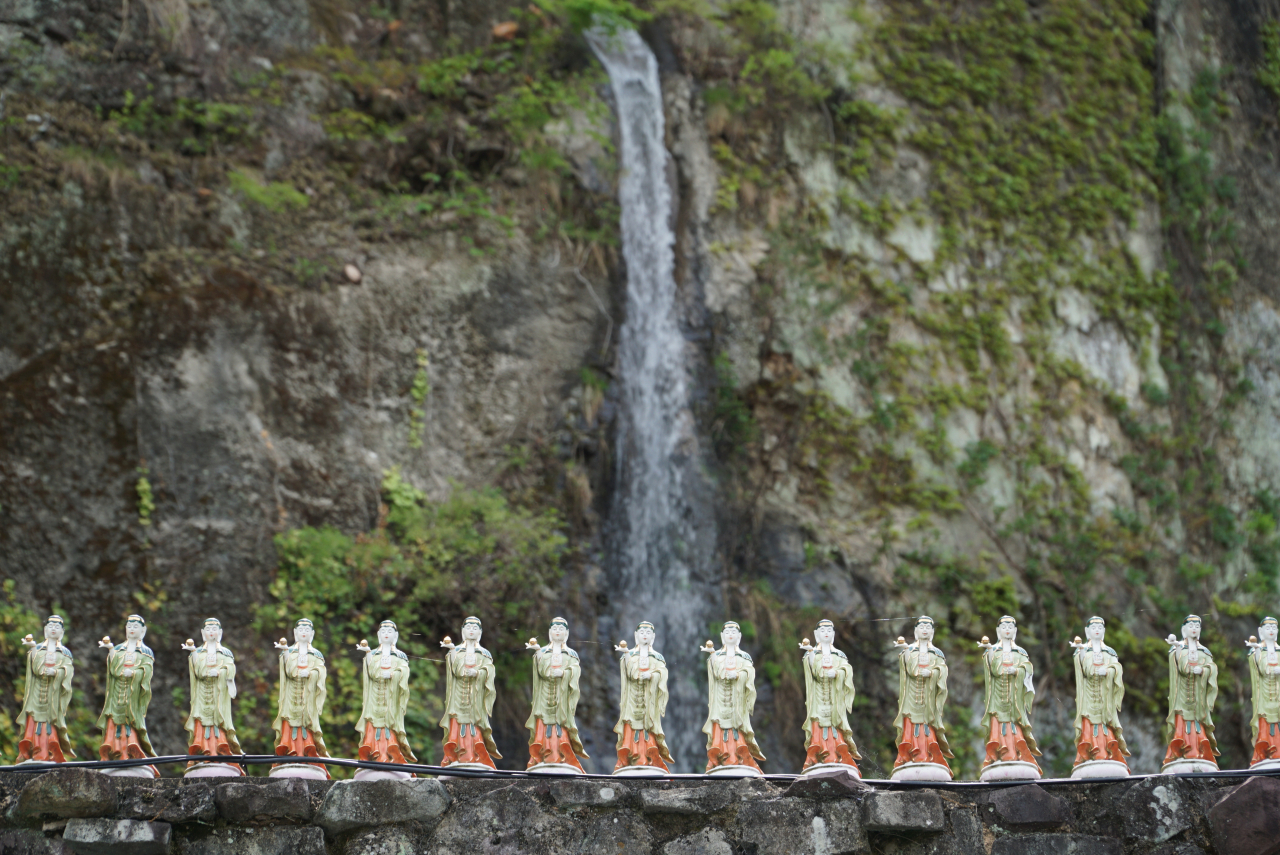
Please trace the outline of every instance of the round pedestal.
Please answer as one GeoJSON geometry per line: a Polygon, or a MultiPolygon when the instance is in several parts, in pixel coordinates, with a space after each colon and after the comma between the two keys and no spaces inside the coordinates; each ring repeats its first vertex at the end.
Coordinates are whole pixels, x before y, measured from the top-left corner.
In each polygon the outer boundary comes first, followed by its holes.
{"type": "Polygon", "coordinates": [[[1023,761],[1001,761],[992,764],[983,769],[980,775],[980,781],[986,782],[1008,780],[1037,780],[1041,778],[1041,773],[1035,764],[1023,761]]]}
{"type": "Polygon", "coordinates": [[[639,778],[650,777],[666,777],[668,773],[664,772],[659,768],[651,766],[639,765],[628,766],[615,770],[612,774],[619,777],[635,777],[639,778]]]}
{"type": "Polygon", "coordinates": [[[160,777],[158,771],[154,766],[148,765],[130,767],[98,770],[103,774],[118,777],[126,777],[152,779],[160,777]]]}
{"type": "Polygon", "coordinates": [[[953,777],[949,769],[945,765],[929,762],[910,762],[894,768],[891,774],[890,781],[923,781],[940,782],[951,781],[953,777]]]}
{"type": "Polygon", "coordinates": [[[854,765],[842,763],[818,763],[803,770],[800,777],[805,777],[831,771],[844,771],[860,779],[861,775],[859,769],[854,765]]]}
{"type": "Polygon", "coordinates": [[[1161,770],[1161,774],[1211,773],[1219,771],[1217,764],[1213,762],[1200,759],[1180,759],[1165,764],[1161,770]]]}
{"type": "Polygon", "coordinates": [[[353,775],[353,780],[360,781],[403,780],[407,780],[412,778],[413,774],[409,772],[394,770],[368,769],[361,769],[353,775]]]}
{"type": "Polygon", "coordinates": [[[1126,764],[1118,761],[1104,759],[1087,761],[1080,763],[1073,768],[1070,777],[1074,779],[1103,778],[1120,778],[1129,776],[1130,771],[1126,764]]]}
{"type": "Polygon", "coordinates": [[[759,769],[745,765],[728,764],[716,767],[706,773],[708,775],[713,777],[734,778],[763,777],[763,773],[759,769]]]}
{"type": "Polygon", "coordinates": [[[1266,759],[1250,765],[1250,771],[1269,771],[1280,770],[1280,759],[1266,759]]]}
{"type": "Polygon", "coordinates": [[[269,778],[293,778],[313,780],[329,780],[325,767],[311,764],[295,763],[274,765],[269,772],[269,778]]]}
{"type": "Polygon", "coordinates": [[[539,763],[525,770],[530,773],[557,775],[583,775],[582,771],[573,765],[562,763],[539,763]]]}
{"type": "Polygon", "coordinates": [[[244,771],[240,766],[228,763],[212,762],[198,762],[188,767],[184,774],[185,778],[239,777],[244,775],[244,771]]]}
{"type": "Polygon", "coordinates": [[[449,770],[461,770],[484,771],[495,771],[495,767],[481,763],[469,762],[456,762],[443,767],[449,770]]]}

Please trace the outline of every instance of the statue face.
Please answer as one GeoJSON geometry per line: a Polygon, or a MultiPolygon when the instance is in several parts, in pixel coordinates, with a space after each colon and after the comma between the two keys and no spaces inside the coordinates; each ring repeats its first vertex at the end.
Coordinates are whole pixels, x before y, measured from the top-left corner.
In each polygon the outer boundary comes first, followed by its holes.
{"type": "Polygon", "coordinates": [[[928,644],[934,639],[934,626],[931,622],[923,621],[918,623],[915,628],[915,640],[928,644]]]}
{"type": "Polygon", "coordinates": [[[835,636],[834,628],[829,625],[820,625],[814,631],[815,639],[821,644],[832,644],[835,636]]]}
{"type": "Polygon", "coordinates": [[[49,621],[44,628],[44,633],[45,639],[55,643],[59,643],[63,637],[64,633],[63,624],[57,621],[49,621]]]}
{"type": "Polygon", "coordinates": [[[398,642],[398,632],[395,628],[388,625],[384,625],[379,627],[377,634],[378,639],[380,644],[385,645],[389,644],[393,646],[398,642]]]}
{"type": "Polygon", "coordinates": [[[1265,642],[1269,641],[1274,643],[1277,639],[1278,633],[1278,629],[1277,625],[1268,623],[1259,627],[1259,637],[1265,642]]]}
{"type": "Polygon", "coordinates": [[[1006,640],[1011,641],[1016,640],[1017,628],[1016,624],[1010,621],[1002,621],[997,628],[997,637],[1002,641],[1006,640]]]}
{"type": "Polygon", "coordinates": [[[562,624],[557,623],[550,627],[548,632],[550,640],[554,643],[563,644],[567,641],[569,634],[568,628],[562,624]]]}
{"type": "Polygon", "coordinates": [[[482,635],[482,630],[480,626],[474,623],[467,623],[463,625],[461,634],[464,641],[469,641],[478,642],[482,635]]]}
{"type": "Polygon", "coordinates": [[[220,643],[223,634],[220,626],[216,624],[206,624],[202,629],[202,638],[206,644],[213,643],[220,643]]]}
{"type": "Polygon", "coordinates": [[[315,635],[313,626],[305,624],[300,624],[294,627],[294,637],[296,642],[310,645],[313,640],[315,635]]]}
{"type": "Polygon", "coordinates": [[[1201,626],[1199,622],[1195,621],[1191,621],[1183,625],[1182,632],[1183,639],[1194,639],[1198,640],[1200,637],[1201,626]]]}
{"type": "Polygon", "coordinates": [[[146,633],[146,625],[136,620],[131,620],[126,623],[125,630],[126,640],[139,641],[143,639],[146,633]]]}
{"type": "Polygon", "coordinates": [[[635,631],[634,638],[637,646],[645,645],[652,647],[656,636],[653,629],[649,627],[640,627],[635,631]]]}
{"type": "Polygon", "coordinates": [[[1103,640],[1105,633],[1105,626],[1098,622],[1092,622],[1086,626],[1086,637],[1091,641],[1095,640],[1099,641],[1103,640]]]}
{"type": "Polygon", "coordinates": [[[721,636],[722,645],[728,646],[737,647],[741,639],[741,631],[736,627],[732,626],[728,626],[722,631],[721,636]]]}

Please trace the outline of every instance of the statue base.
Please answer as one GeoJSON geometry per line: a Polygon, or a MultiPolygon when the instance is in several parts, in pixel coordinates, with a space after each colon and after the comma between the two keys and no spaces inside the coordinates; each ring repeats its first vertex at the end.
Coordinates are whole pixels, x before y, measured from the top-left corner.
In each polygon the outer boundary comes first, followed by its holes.
{"type": "Polygon", "coordinates": [[[184,771],[184,778],[242,777],[245,773],[241,767],[230,763],[196,761],[184,771]]]}
{"type": "Polygon", "coordinates": [[[1130,775],[1130,770],[1125,763],[1114,760],[1105,759],[1086,761],[1074,766],[1070,776],[1073,779],[1108,778],[1122,778],[1130,775]]]}
{"type": "Polygon", "coordinates": [[[1011,780],[1038,780],[1043,776],[1035,764],[1023,761],[998,761],[987,766],[982,770],[979,780],[983,782],[1011,780]]]}
{"type": "Polygon", "coordinates": [[[495,771],[495,767],[481,763],[475,762],[456,762],[442,767],[448,770],[465,770],[491,772],[495,771]]]}
{"type": "Polygon", "coordinates": [[[619,777],[655,778],[660,777],[666,777],[669,773],[665,772],[661,769],[653,766],[641,765],[634,765],[620,768],[614,771],[613,775],[619,777]]]}
{"type": "Polygon", "coordinates": [[[575,776],[584,774],[582,770],[572,765],[564,763],[548,763],[544,762],[528,767],[526,771],[530,773],[554,775],[571,775],[575,776]]]}
{"type": "Polygon", "coordinates": [[[353,780],[359,781],[406,780],[413,778],[413,773],[395,770],[369,769],[362,768],[353,775],[353,780]]]}
{"type": "Polygon", "coordinates": [[[945,782],[953,780],[953,776],[950,770],[945,765],[929,762],[910,762],[894,768],[891,773],[890,781],[914,781],[945,782]]]}
{"type": "Polygon", "coordinates": [[[98,770],[102,774],[117,777],[129,777],[136,778],[155,779],[160,777],[158,770],[153,765],[142,765],[130,767],[98,770]]]}
{"type": "Polygon", "coordinates": [[[732,764],[727,764],[710,769],[706,774],[711,777],[734,778],[763,777],[763,773],[758,769],[752,766],[732,764]]]}
{"type": "Polygon", "coordinates": [[[1280,770],[1280,759],[1265,759],[1252,764],[1249,771],[1273,771],[1280,770]]]}
{"type": "Polygon", "coordinates": [[[269,772],[269,778],[289,778],[313,780],[330,780],[325,767],[311,764],[297,763],[286,763],[273,766],[269,772]]]}
{"type": "Polygon", "coordinates": [[[1217,764],[1213,762],[1200,759],[1178,759],[1162,765],[1160,774],[1169,774],[1210,773],[1219,771],[1217,764]]]}
{"type": "Polygon", "coordinates": [[[855,766],[850,764],[838,763],[817,763],[803,770],[800,777],[805,777],[833,771],[842,771],[850,774],[857,778],[861,779],[860,770],[855,766]]]}

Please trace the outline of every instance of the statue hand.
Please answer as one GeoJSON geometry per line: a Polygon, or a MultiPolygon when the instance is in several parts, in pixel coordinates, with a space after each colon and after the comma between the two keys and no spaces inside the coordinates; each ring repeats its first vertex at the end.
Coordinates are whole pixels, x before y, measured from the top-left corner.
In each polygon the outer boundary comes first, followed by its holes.
{"type": "Polygon", "coordinates": [[[22,645],[30,647],[35,647],[36,643],[32,635],[28,633],[22,640],[22,645]]]}
{"type": "Polygon", "coordinates": [[[920,668],[918,671],[918,675],[922,677],[930,677],[934,671],[929,668],[920,668]]]}
{"type": "Polygon", "coordinates": [[[1191,671],[1192,674],[1199,675],[1203,673],[1203,667],[1197,665],[1192,668],[1191,671]]]}
{"type": "Polygon", "coordinates": [[[228,694],[230,699],[235,699],[237,694],[237,688],[234,679],[229,681],[228,688],[228,694]]]}
{"type": "Polygon", "coordinates": [[[130,668],[123,668],[121,674],[122,678],[130,678],[134,675],[134,670],[130,668]]]}
{"type": "Polygon", "coordinates": [[[55,675],[56,671],[55,667],[48,666],[44,666],[41,673],[45,676],[51,676],[55,675]]]}

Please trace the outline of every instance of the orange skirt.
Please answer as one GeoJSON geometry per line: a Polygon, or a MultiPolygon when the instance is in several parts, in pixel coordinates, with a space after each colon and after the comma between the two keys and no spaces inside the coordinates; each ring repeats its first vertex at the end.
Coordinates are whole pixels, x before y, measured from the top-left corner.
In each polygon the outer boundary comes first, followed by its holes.
{"type": "Polygon", "coordinates": [[[1019,724],[1015,722],[1000,722],[993,716],[990,723],[989,737],[986,743],[986,757],[982,767],[998,762],[1020,761],[1032,764],[1039,770],[1035,757],[1031,752],[1019,724]]]}
{"type": "Polygon", "coordinates": [[[630,766],[645,766],[657,768],[664,772],[670,771],[661,757],[661,750],[654,738],[645,730],[635,732],[629,722],[624,722],[624,729],[621,736],[622,746],[617,749],[617,762],[614,772],[630,766]]]}
{"type": "Polygon", "coordinates": [[[459,724],[456,718],[451,717],[449,731],[443,745],[443,757],[442,766],[447,766],[457,762],[482,764],[491,769],[496,768],[485,743],[482,733],[475,724],[459,724]]]}
{"type": "Polygon", "coordinates": [[[820,763],[840,763],[851,766],[857,769],[857,765],[847,744],[836,727],[821,728],[816,719],[811,719],[811,729],[808,747],[802,770],[820,763]]]}
{"type": "Polygon", "coordinates": [[[358,759],[366,761],[402,764],[406,762],[402,751],[395,734],[389,727],[375,728],[371,721],[366,720],[366,725],[361,744],[358,750],[358,759]]]}
{"type": "Polygon", "coordinates": [[[707,751],[708,758],[707,773],[717,767],[727,765],[743,765],[759,770],[759,766],[751,753],[749,745],[737,730],[723,731],[718,722],[712,722],[713,728],[709,747],[707,751]]]}
{"type": "Polygon", "coordinates": [[[1199,722],[1187,722],[1181,713],[1175,713],[1175,719],[1173,733],[1163,762],[1166,764],[1179,759],[1198,759],[1216,763],[1216,755],[1207,733],[1199,722]]]}
{"type": "Polygon", "coordinates": [[[1111,728],[1105,725],[1095,725],[1086,717],[1082,717],[1080,739],[1077,746],[1075,765],[1094,760],[1109,760],[1127,763],[1111,728]]]}
{"type": "Polygon", "coordinates": [[[539,717],[536,721],[534,738],[530,745],[530,759],[527,765],[528,769],[540,763],[563,763],[583,771],[580,762],[575,754],[567,731],[563,726],[554,724],[547,726],[539,717]]]}
{"type": "MultiPolygon", "coordinates": [[[[103,735],[103,742],[99,748],[100,760],[141,759],[147,756],[137,739],[135,730],[129,725],[116,724],[112,718],[108,717],[103,735]]],[[[156,777],[160,777],[158,769],[153,766],[148,766],[156,777]]]]}
{"type": "Polygon", "coordinates": [[[56,729],[51,723],[37,721],[28,713],[23,734],[18,744],[17,762],[29,760],[60,763],[65,761],[56,729]]]}
{"type": "Polygon", "coordinates": [[[188,751],[188,755],[232,755],[230,745],[225,738],[225,730],[215,725],[206,725],[197,718],[188,751]]]}
{"type": "MultiPolygon", "coordinates": [[[[275,749],[275,754],[279,756],[310,757],[317,757],[321,756],[315,742],[313,734],[304,727],[293,727],[285,720],[281,725],[281,731],[275,749]]],[[[325,771],[326,778],[330,777],[327,768],[322,764],[312,764],[325,771]]]]}
{"type": "Polygon", "coordinates": [[[935,730],[925,723],[915,724],[909,717],[904,716],[903,727],[899,740],[897,756],[894,763],[894,768],[909,763],[927,762],[938,764],[950,769],[937,738],[935,730]]]}
{"type": "Polygon", "coordinates": [[[1254,752],[1250,762],[1254,764],[1265,760],[1280,758],[1280,722],[1270,723],[1261,715],[1258,720],[1258,737],[1254,747],[1254,752]]]}

